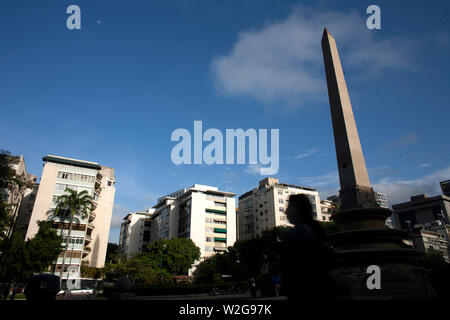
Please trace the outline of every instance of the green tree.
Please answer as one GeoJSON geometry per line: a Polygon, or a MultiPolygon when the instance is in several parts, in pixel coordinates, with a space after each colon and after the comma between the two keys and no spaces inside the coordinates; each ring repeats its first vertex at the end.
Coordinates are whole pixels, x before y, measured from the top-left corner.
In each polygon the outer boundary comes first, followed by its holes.
{"type": "Polygon", "coordinates": [[[269,275],[276,275],[281,273],[281,259],[280,254],[285,233],[289,230],[289,227],[275,227],[275,228],[265,231],[261,235],[251,239],[238,241],[224,253],[219,253],[203,261],[197,266],[195,274],[196,281],[201,282],[212,282],[217,275],[232,275],[233,279],[237,281],[246,280],[250,277],[259,277],[264,265],[268,268],[269,275]]]}
{"type": "Polygon", "coordinates": [[[57,205],[55,209],[54,216],[60,218],[63,223],[69,218],[69,226],[68,233],[64,249],[63,257],[60,274],[61,281],[65,266],[65,261],[68,248],[74,220],[76,216],[80,216],[84,220],[90,212],[92,205],[92,198],[86,190],[78,192],[69,188],[65,190],[67,193],[62,195],[57,198],[57,205]]]}
{"type": "Polygon", "coordinates": [[[173,275],[185,275],[192,266],[200,257],[200,250],[191,239],[179,238],[174,238],[169,240],[158,240],[151,243],[147,246],[148,252],[141,254],[148,256],[150,260],[158,266],[158,260],[161,268],[166,270],[173,275]]]}
{"type": "Polygon", "coordinates": [[[24,280],[32,275],[46,270],[51,263],[56,259],[62,250],[61,245],[61,237],[58,236],[55,230],[51,228],[51,223],[44,221],[38,221],[39,229],[35,237],[26,241],[21,236],[15,235],[12,236],[9,250],[3,256],[3,261],[6,268],[2,268],[0,278],[4,281],[20,281],[24,280]]]}
{"type": "Polygon", "coordinates": [[[13,236],[16,221],[16,217],[26,188],[30,186],[25,176],[23,175],[18,176],[11,166],[14,158],[7,150],[0,150],[0,189],[7,190],[13,200],[17,199],[16,202],[11,203],[7,203],[4,198],[0,195],[0,274],[6,275],[10,266],[12,274],[15,274],[15,268],[22,268],[11,261],[17,252],[23,251],[24,243],[17,237],[13,236]],[[9,266],[10,262],[14,265],[9,266]]]}
{"type": "Polygon", "coordinates": [[[28,252],[29,262],[30,264],[29,269],[35,272],[45,271],[57,258],[62,251],[61,238],[52,226],[52,223],[48,221],[39,221],[38,223],[39,229],[35,237],[30,240],[27,240],[26,245],[26,249],[28,252]]]}
{"type": "Polygon", "coordinates": [[[120,258],[119,248],[118,244],[109,242],[107,246],[106,258],[106,262],[117,262],[120,258]]]}

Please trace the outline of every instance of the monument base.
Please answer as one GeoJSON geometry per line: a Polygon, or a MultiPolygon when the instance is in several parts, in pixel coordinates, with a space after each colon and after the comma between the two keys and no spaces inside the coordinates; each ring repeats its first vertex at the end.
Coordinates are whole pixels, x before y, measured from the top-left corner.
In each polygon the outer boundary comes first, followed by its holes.
{"type": "Polygon", "coordinates": [[[403,231],[389,228],[383,223],[391,214],[390,209],[380,208],[356,208],[358,209],[342,210],[331,217],[340,226],[341,231],[330,235],[330,241],[335,250],[334,267],[332,273],[341,277],[345,277],[347,285],[347,298],[354,299],[390,299],[433,298],[437,297],[433,289],[426,280],[427,270],[416,265],[424,257],[424,253],[409,246],[403,241],[408,233],[403,231]],[[367,285],[367,278],[373,273],[367,272],[367,268],[372,265],[380,266],[381,276],[381,289],[369,289],[367,285]]]}

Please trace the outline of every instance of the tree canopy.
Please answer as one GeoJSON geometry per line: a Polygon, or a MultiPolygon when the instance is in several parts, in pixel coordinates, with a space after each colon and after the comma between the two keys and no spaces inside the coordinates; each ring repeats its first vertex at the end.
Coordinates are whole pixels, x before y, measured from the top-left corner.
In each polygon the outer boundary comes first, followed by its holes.
{"type": "Polygon", "coordinates": [[[20,235],[13,235],[8,241],[7,249],[2,254],[2,267],[0,270],[0,278],[4,281],[19,281],[24,280],[36,273],[46,271],[48,267],[58,256],[62,250],[61,241],[61,237],[57,235],[56,230],[52,229],[50,222],[44,221],[38,221],[39,229],[35,237],[26,241],[20,235]]]}
{"type": "Polygon", "coordinates": [[[142,253],[140,257],[147,257],[157,265],[155,266],[160,266],[173,275],[185,275],[192,266],[200,257],[200,250],[191,239],[179,238],[175,238],[168,240],[158,240],[151,243],[147,246],[148,252],[142,253]]]}

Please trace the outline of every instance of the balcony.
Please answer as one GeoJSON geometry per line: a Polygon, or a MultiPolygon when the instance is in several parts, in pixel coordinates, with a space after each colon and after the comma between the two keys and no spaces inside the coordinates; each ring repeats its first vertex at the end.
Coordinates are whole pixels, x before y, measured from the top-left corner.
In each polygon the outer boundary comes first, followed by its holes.
{"type": "Polygon", "coordinates": [[[88,242],[92,241],[92,239],[91,235],[86,234],[85,239],[86,242],[88,242]]]}
{"type": "Polygon", "coordinates": [[[95,212],[91,211],[90,215],[89,216],[89,222],[93,221],[94,219],[95,221],[96,216],[95,212]]]}
{"type": "Polygon", "coordinates": [[[87,228],[94,229],[95,228],[93,224],[92,223],[88,223],[87,228]]]}
{"type": "Polygon", "coordinates": [[[98,181],[101,185],[101,182],[103,178],[102,174],[98,173],[97,173],[96,177],[96,181],[98,181]]]}

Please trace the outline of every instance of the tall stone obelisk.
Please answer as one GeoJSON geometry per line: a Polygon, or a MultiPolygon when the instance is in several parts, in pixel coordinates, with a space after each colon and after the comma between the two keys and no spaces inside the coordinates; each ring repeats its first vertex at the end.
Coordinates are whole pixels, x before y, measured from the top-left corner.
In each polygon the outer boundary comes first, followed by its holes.
{"type": "Polygon", "coordinates": [[[374,193],[371,187],[348,92],[335,40],[325,27],[322,39],[322,46],[333,127],[340,183],[340,194],[341,206],[338,211],[332,215],[332,219],[339,225],[341,231],[330,234],[330,240],[335,252],[334,259],[335,268],[333,272],[349,277],[353,283],[351,291],[348,295],[361,297],[374,296],[381,298],[386,297],[427,297],[434,295],[426,280],[414,265],[422,258],[423,253],[405,244],[406,232],[394,229],[389,229],[385,224],[386,218],[392,214],[389,209],[379,207],[376,203],[374,193]],[[366,270],[369,265],[379,266],[382,274],[402,274],[402,277],[394,277],[389,280],[384,276],[381,290],[369,290],[366,284],[366,270]]]}
{"type": "Polygon", "coordinates": [[[322,39],[322,48],[325,66],[326,76],[332,119],[336,152],[341,190],[340,188],[341,209],[345,209],[371,207],[377,207],[373,191],[371,187],[356,125],[344,76],[335,40],[325,27],[322,39]]]}

